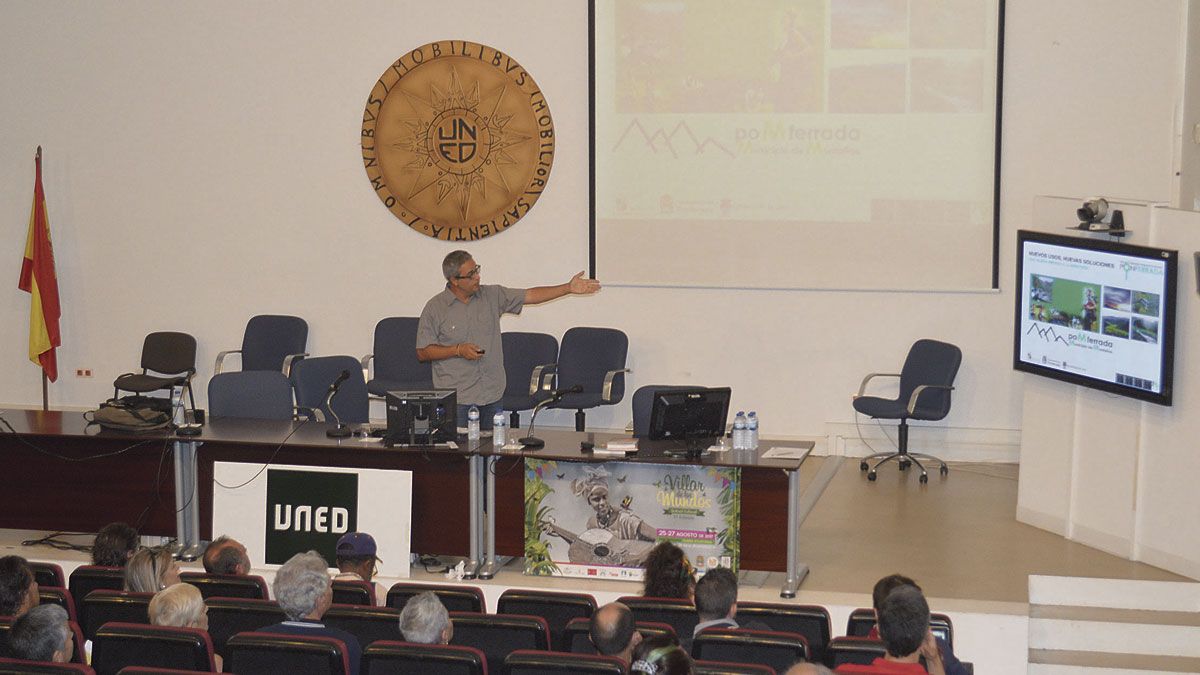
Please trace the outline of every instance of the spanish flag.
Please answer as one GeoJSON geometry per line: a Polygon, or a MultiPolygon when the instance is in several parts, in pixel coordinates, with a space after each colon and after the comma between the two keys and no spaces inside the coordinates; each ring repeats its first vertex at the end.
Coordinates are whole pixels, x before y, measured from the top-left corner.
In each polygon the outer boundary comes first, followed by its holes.
{"type": "Polygon", "coordinates": [[[50,381],[56,381],[58,375],[55,349],[61,345],[59,325],[60,307],[54,260],[42,181],[41,150],[39,146],[36,156],[36,172],[33,201],[24,256],[18,288],[31,294],[29,353],[30,360],[41,367],[50,381]]]}

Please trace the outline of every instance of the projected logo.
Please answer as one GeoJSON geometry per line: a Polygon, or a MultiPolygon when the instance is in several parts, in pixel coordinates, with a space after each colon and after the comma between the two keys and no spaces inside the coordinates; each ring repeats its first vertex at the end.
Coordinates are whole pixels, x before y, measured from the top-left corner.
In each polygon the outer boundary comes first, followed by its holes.
{"type": "Polygon", "coordinates": [[[452,39],[428,44],[406,53],[386,70],[371,91],[363,116],[361,143],[365,168],[374,191],[392,213],[422,234],[450,241],[476,240],[501,232],[519,221],[532,207],[547,185],[555,152],[554,126],[547,103],[532,77],[511,57],[489,46],[452,39]]]}

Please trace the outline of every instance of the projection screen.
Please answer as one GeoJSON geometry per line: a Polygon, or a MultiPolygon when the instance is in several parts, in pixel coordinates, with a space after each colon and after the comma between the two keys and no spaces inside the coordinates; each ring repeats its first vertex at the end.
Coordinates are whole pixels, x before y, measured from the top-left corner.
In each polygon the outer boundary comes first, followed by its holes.
{"type": "Polygon", "coordinates": [[[593,0],[594,253],[597,276],[610,284],[753,288],[964,290],[996,288],[999,110],[1003,1],[989,0],[593,0]]]}

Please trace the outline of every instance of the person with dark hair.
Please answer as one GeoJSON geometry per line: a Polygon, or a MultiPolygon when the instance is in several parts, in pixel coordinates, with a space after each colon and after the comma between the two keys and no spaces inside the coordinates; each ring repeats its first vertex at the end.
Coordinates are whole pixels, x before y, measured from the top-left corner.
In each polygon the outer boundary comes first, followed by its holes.
{"type": "Polygon", "coordinates": [[[39,590],[31,568],[26,560],[20,556],[11,555],[0,558],[0,615],[18,617],[39,604],[39,590]]]}
{"type": "MultiPolygon", "coordinates": [[[[372,582],[377,573],[377,564],[382,562],[377,556],[378,551],[376,542],[370,534],[363,532],[352,532],[344,535],[338,540],[335,550],[336,554],[336,565],[340,571],[333,580],[353,580],[372,582]]],[[[386,589],[380,584],[374,581],[376,605],[382,606],[386,604],[386,589]]]]}
{"type": "Polygon", "coordinates": [[[247,575],[252,570],[246,547],[238,541],[223,535],[210,543],[204,552],[202,560],[205,571],[210,574],[239,575],[247,575]]]}
{"type": "Polygon", "coordinates": [[[590,639],[600,654],[619,658],[626,664],[630,663],[633,651],[642,641],[642,636],[635,628],[635,622],[631,611],[625,604],[614,602],[601,607],[592,615],[589,633],[590,639]]]}
{"type": "MultiPolygon", "coordinates": [[[[906,576],[898,574],[893,574],[884,577],[877,581],[872,592],[873,607],[878,621],[880,609],[885,599],[893,590],[902,586],[910,586],[922,592],[921,587],[912,579],[906,576]]],[[[949,644],[939,637],[935,637],[935,643],[947,675],[967,675],[968,671],[954,654],[949,644]]],[[[879,629],[877,624],[867,635],[872,638],[879,638],[879,629]]]]}
{"type": "Polygon", "coordinates": [[[446,255],[442,262],[442,273],[446,281],[445,288],[426,303],[419,320],[416,341],[416,355],[420,362],[432,362],[433,382],[436,389],[455,389],[457,393],[457,418],[460,424],[465,424],[468,408],[473,405],[479,409],[481,429],[490,430],[494,413],[506,387],[503,352],[499,319],[505,313],[519,314],[524,306],[539,304],[567,295],[596,293],[600,288],[600,281],[584,278],[582,271],[564,284],[521,289],[481,284],[481,268],[467,251],[457,250],[446,255]]]}
{"type": "Polygon", "coordinates": [[[646,558],[644,566],[643,595],[647,597],[662,597],[692,600],[695,586],[694,572],[683,550],[671,542],[661,542],[652,548],[646,558]]]}
{"type": "Polygon", "coordinates": [[[690,656],[671,636],[656,636],[642,641],[634,651],[629,673],[643,675],[690,675],[694,672],[694,664],[690,656]]]}
{"type": "Polygon", "coordinates": [[[705,629],[715,628],[769,630],[768,626],[759,622],[751,622],[743,626],[735,618],[737,611],[738,579],[736,574],[729,569],[720,567],[709,570],[695,585],[695,603],[699,620],[691,636],[680,638],[684,648],[690,651],[692,639],[705,629]]]}
{"type": "Polygon", "coordinates": [[[912,585],[900,585],[889,592],[878,610],[878,629],[886,650],[885,656],[876,658],[870,665],[850,664],[839,666],[836,671],[840,673],[872,673],[882,675],[923,675],[927,672],[932,675],[945,675],[944,665],[929,626],[930,613],[927,602],[919,589],[912,585]],[[923,656],[926,665],[920,664],[923,656]]]}
{"type": "Polygon", "coordinates": [[[114,522],[103,527],[98,533],[94,541],[92,549],[92,564],[100,566],[123,567],[137,550],[139,546],[139,536],[137,530],[122,522],[114,522]]]}
{"type": "Polygon", "coordinates": [[[74,653],[73,634],[68,623],[68,612],[59,605],[49,604],[33,608],[15,621],[9,632],[9,648],[14,658],[33,661],[65,663],[71,660],[74,653]]]}

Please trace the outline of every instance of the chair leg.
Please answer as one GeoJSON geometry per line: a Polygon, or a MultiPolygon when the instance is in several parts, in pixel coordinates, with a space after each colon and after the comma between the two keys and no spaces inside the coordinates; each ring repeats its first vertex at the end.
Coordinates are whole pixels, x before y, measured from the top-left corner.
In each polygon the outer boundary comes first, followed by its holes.
{"type": "Polygon", "coordinates": [[[906,419],[901,419],[898,434],[897,451],[893,453],[887,452],[874,454],[864,458],[860,464],[860,470],[868,471],[867,477],[869,481],[876,481],[878,468],[889,461],[896,460],[898,467],[901,471],[907,470],[911,464],[915,464],[920,471],[919,482],[928,483],[928,473],[920,459],[937,462],[940,466],[939,470],[942,476],[948,475],[948,468],[942,460],[930,455],[919,453],[908,453],[908,435],[909,427],[906,419]],[[880,458],[872,467],[868,462],[880,458]]]}
{"type": "Polygon", "coordinates": [[[582,409],[578,409],[575,415],[575,429],[577,432],[581,432],[585,431],[585,413],[582,409]]]}

